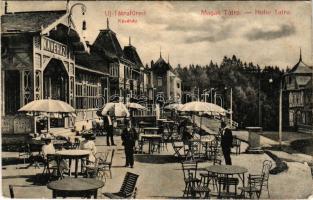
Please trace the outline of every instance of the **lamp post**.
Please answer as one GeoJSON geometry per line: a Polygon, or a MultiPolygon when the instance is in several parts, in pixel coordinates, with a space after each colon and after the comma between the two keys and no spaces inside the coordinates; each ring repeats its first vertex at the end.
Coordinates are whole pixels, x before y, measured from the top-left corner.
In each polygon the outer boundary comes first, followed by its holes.
{"type": "MultiPolygon", "coordinates": [[[[82,3],[78,2],[78,3],[73,4],[70,9],[69,12],[68,18],[69,30],[67,31],[70,31],[71,23],[72,11],[73,13],[73,8],[77,6],[81,6],[82,15],[86,15],[85,14],[87,10],[87,7],[82,3]]],[[[84,19],[82,25],[82,30],[86,30],[86,22],[84,19]]]]}
{"type": "Polygon", "coordinates": [[[280,80],[280,84],[279,99],[279,144],[281,148],[282,142],[282,80],[280,80]]]}
{"type": "Polygon", "coordinates": [[[233,120],[233,114],[232,116],[233,112],[232,105],[233,104],[232,89],[231,87],[230,90],[230,123],[232,128],[233,120]]]}
{"type": "Polygon", "coordinates": [[[203,89],[204,101],[207,102],[206,94],[207,90],[206,88],[204,91],[203,89]]]}
{"type": "MultiPolygon", "coordinates": [[[[233,120],[233,107],[232,109],[233,105],[233,100],[232,87],[229,88],[230,90],[230,124],[232,128],[233,120]]],[[[228,87],[223,88],[226,90],[228,90],[228,88],[228,87]]]]}
{"type": "Polygon", "coordinates": [[[261,111],[262,113],[261,106],[261,83],[260,76],[259,74],[258,87],[258,126],[261,127],[262,127],[262,115],[261,111]]]}
{"type": "MultiPolygon", "coordinates": [[[[223,107],[223,99],[221,95],[219,94],[218,93],[215,97],[220,99],[220,106],[223,107]]],[[[216,104],[216,103],[215,102],[215,104],[216,104]]]]}
{"type": "Polygon", "coordinates": [[[214,88],[210,88],[210,103],[214,102],[213,101],[213,94],[214,88]]]}

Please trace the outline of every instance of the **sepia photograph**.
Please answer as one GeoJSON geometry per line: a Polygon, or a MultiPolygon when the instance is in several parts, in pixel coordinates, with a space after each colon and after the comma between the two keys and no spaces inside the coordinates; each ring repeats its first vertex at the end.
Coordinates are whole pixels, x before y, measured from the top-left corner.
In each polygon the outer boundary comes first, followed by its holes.
{"type": "Polygon", "coordinates": [[[312,1],[157,1],[51,0],[47,1],[33,0],[21,1],[1,0],[1,96],[1,196],[5,199],[52,199],[61,198],[126,199],[313,199],[313,30],[312,1]]]}

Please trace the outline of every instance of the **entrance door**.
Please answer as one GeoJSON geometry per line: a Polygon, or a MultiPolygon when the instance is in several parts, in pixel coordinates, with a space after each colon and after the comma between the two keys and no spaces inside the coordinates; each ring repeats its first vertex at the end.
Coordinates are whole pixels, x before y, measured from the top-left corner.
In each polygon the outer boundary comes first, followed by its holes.
{"type": "MultiPolygon", "coordinates": [[[[62,61],[54,59],[51,59],[51,60],[47,66],[44,71],[43,77],[44,85],[43,89],[44,99],[48,99],[49,98],[63,101],[68,103],[69,101],[69,84],[68,86],[69,80],[68,75],[64,65],[63,65],[62,61]]],[[[59,116],[56,117],[51,119],[50,123],[52,128],[53,127],[64,127],[64,118],[59,118],[59,116]]]]}
{"type": "Polygon", "coordinates": [[[46,99],[48,98],[60,100],[66,102],[68,102],[68,94],[69,96],[68,89],[68,75],[62,62],[58,60],[54,59],[52,59],[44,71],[44,98],[46,99]]]}
{"type": "Polygon", "coordinates": [[[5,71],[5,82],[3,87],[5,87],[5,114],[15,114],[20,107],[20,72],[17,70],[9,70],[5,71]]]}

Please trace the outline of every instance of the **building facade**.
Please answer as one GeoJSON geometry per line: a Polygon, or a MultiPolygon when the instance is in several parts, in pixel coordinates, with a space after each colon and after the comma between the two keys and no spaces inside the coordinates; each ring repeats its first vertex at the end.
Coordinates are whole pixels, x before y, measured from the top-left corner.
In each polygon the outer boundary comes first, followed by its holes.
{"type": "Polygon", "coordinates": [[[284,86],[283,90],[288,100],[288,117],[289,127],[293,128],[298,131],[308,133],[313,133],[313,87],[312,83],[313,75],[313,67],[306,64],[302,61],[302,57],[300,52],[300,57],[298,63],[290,70],[284,75],[284,86]]]}
{"type": "MultiPolygon", "coordinates": [[[[68,12],[64,10],[59,11],[44,11],[7,13],[2,16],[2,22],[1,26],[2,30],[1,40],[3,45],[1,46],[2,54],[2,66],[1,70],[2,80],[2,119],[3,130],[12,130],[12,118],[6,118],[6,116],[18,115],[18,109],[33,100],[46,99],[50,98],[60,100],[66,102],[75,108],[80,109],[83,103],[85,110],[83,114],[77,110],[77,121],[82,116],[92,118],[93,113],[86,113],[86,110],[96,107],[95,98],[101,94],[101,78],[108,75],[104,73],[84,66],[77,65],[75,59],[78,54],[89,54],[89,49],[77,30],[68,12]]],[[[67,118],[60,121],[56,121],[57,124],[67,127],[73,126],[73,121],[67,118]]],[[[26,126],[31,123],[21,123],[26,126]]]]}
{"type": "Polygon", "coordinates": [[[148,78],[151,82],[151,86],[153,87],[153,91],[156,101],[159,101],[169,103],[180,102],[181,96],[182,95],[181,90],[181,80],[176,73],[170,64],[170,63],[165,61],[162,57],[161,52],[159,58],[156,62],[152,61],[151,60],[150,77],[148,78]]]}
{"type": "Polygon", "coordinates": [[[160,65],[154,65],[150,68],[144,66],[136,49],[129,39],[129,44],[122,49],[115,32],[111,30],[107,20],[107,28],[100,31],[95,41],[91,45],[81,36],[82,30],[76,30],[75,25],[68,10],[58,11],[38,11],[6,13],[2,16],[1,52],[1,85],[1,103],[2,129],[3,133],[32,132],[34,124],[34,119],[26,115],[22,115],[18,111],[21,107],[34,100],[45,99],[57,99],[68,103],[76,109],[76,117],[67,117],[53,120],[52,126],[71,127],[80,122],[97,118],[96,111],[108,102],[113,101],[130,102],[128,101],[155,103],[156,92],[164,93],[166,98],[180,94],[180,80],[170,65],[163,60],[159,60],[160,65]],[[166,70],[158,70],[166,66],[166,70]]]}

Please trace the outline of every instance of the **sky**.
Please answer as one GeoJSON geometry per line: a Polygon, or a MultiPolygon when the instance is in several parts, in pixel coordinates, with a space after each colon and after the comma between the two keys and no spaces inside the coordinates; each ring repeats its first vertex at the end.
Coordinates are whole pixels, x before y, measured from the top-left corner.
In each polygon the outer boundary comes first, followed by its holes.
{"type": "MultiPolygon", "coordinates": [[[[87,9],[85,16],[82,16],[79,6],[73,9],[74,22],[79,30],[83,18],[87,23],[87,29],[84,34],[88,42],[92,43],[98,35],[100,29],[106,29],[108,16],[110,29],[115,32],[122,47],[128,45],[131,36],[131,45],[135,46],[144,64],[159,58],[161,49],[162,57],[166,60],[170,60],[171,65],[175,67],[180,63],[182,67],[191,64],[209,64],[211,59],[214,63],[220,63],[225,55],[230,57],[234,54],[243,61],[252,62],[261,66],[269,65],[278,66],[283,69],[294,66],[299,59],[299,53],[301,47],[303,62],[312,64],[311,15],[311,3],[302,1],[290,2],[246,2],[218,1],[210,2],[206,1],[194,2],[127,2],[79,1],[86,5],[87,9]],[[122,16],[114,15],[115,13],[133,11],[141,14],[134,16],[122,16]],[[129,19],[132,23],[122,23],[129,19]]],[[[66,8],[66,1],[30,1],[20,2],[8,1],[8,11],[12,12],[36,10],[60,10],[66,8]]],[[[70,0],[70,6],[75,3],[70,0]]]]}

